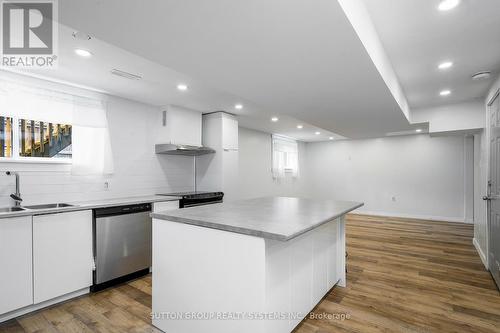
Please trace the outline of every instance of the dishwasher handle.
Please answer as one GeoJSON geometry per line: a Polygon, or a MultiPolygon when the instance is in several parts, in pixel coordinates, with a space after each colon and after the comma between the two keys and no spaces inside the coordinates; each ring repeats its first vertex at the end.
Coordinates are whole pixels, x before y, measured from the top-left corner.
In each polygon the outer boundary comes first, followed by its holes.
{"type": "Polygon", "coordinates": [[[138,213],[145,212],[151,212],[151,203],[142,203],[144,204],[139,204],[120,206],[111,207],[103,208],[96,209],[94,210],[96,218],[113,216],[138,213]]]}

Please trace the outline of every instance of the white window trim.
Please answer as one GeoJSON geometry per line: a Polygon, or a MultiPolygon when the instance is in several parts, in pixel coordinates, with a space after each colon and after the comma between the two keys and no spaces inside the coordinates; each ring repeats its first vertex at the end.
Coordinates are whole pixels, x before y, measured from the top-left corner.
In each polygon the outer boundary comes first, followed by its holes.
{"type": "Polygon", "coordinates": [[[70,158],[58,158],[54,159],[50,158],[32,157],[16,157],[18,158],[11,157],[13,158],[5,157],[0,157],[0,163],[5,163],[38,164],[72,164],[72,159],[70,158]]]}

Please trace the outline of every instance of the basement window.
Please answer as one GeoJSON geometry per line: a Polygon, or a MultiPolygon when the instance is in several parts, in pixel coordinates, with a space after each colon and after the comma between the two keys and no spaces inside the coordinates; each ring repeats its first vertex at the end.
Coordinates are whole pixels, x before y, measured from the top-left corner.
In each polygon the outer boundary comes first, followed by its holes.
{"type": "Polygon", "coordinates": [[[277,135],[272,135],[272,170],[273,178],[284,178],[288,175],[294,177],[298,177],[298,145],[297,141],[289,138],[277,135]]]}
{"type": "Polygon", "coordinates": [[[72,157],[72,126],[67,124],[62,124],[25,119],[18,119],[19,157],[26,158],[39,158],[60,159],[58,158],[68,159],[72,157]]]}
{"type": "Polygon", "coordinates": [[[13,117],[0,116],[0,158],[6,162],[10,161],[15,162],[31,161],[35,162],[52,161],[66,161],[70,162],[72,157],[72,126],[67,124],[63,124],[13,117]],[[18,126],[14,126],[17,122],[18,126]]]}
{"type": "MultiPolygon", "coordinates": [[[[106,98],[100,95],[96,97],[87,97],[87,92],[79,89],[50,82],[14,75],[0,77],[0,163],[28,163],[71,164],[71,174],[76,175],[100,175],[113,173],[113,157],[108,127],[106,98]]],[[[90,95],[96,95],[93,91],[90,95]]]]}

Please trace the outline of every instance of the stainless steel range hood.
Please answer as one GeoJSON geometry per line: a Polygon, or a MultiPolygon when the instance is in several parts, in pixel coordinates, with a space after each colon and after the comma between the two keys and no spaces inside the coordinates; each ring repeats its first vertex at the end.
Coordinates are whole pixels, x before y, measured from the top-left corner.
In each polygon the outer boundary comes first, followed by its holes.
{"type": "Polygon", "coordinates": [[[200,146],[181,145],[169,144],[155,144],[155,152],[158,154],[179,155],[192,156],[196,156],[215,153],[216,151],[212,148],[200,146]]]}

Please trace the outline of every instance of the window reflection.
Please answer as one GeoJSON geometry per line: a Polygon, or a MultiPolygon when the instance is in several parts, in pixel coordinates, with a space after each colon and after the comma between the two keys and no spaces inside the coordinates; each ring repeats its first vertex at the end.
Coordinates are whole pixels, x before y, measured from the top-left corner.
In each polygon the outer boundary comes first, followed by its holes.
{"type": "Polygon", "coordinates": [[[8,117],[0,116],[0,157],[12,157],[12,143],[13,139],[12,122],[12,118],[8,117]]]}
{"type": "Polygon", "coordinates": [[[71,125],[46,122],[24,119],[19,119],[19,155],[23,157],[35,157],[58,158],[71,158],[72,152],[72,127],[71,125]]]}

